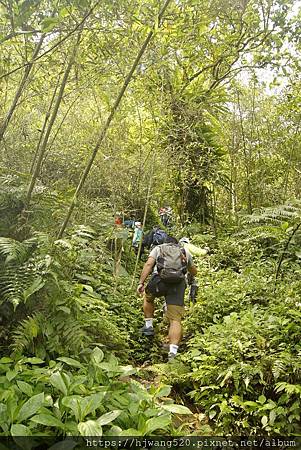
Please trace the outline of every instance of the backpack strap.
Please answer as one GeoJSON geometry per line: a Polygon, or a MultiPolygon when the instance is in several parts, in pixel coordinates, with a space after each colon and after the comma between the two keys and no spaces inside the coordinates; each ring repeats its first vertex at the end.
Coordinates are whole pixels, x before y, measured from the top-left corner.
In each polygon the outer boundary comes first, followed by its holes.
{"type": "Polygon", "coordinates": [[[183,267],[187,268],[188,264],[187,255],[185,248],[181,247],[181,260],[183,267]]]}

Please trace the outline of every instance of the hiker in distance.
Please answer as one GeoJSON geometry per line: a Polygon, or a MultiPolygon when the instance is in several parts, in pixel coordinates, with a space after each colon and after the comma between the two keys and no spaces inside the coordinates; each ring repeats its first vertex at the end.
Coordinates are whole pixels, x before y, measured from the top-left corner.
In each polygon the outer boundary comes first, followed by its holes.
{"type": "Polygon", "coordinates": [[[155,226],[154,226],[152,230],[145,235],[142,244],[143,251],[145,248],[153,250],[152,249],[153,247],[161,244],[165,243],[168,237],[167,232],[159,228],[161,227],[157,225],[155,226]]]}
{"type": "MultiPolygon", "coordinates": [[[[132,246],[136,255],[138,255],[140,243],[142,241],[143,233],[142,226],[141,222],[137,221],[134,225],[135,226],[134,231],[132,242],[132,246]]],[[[139,257],[140,259],[143,253],[143,247],[141,246],[139,257]]]]}
{"type": "Polygon", "coordinates": [[[187,271],[194,276],[197,274],[197,269],[189,252],[180,246],[175,238],[168,236],[165,243],[155,246],[150,253],[148,259],[143,268],[137,290],[138,294],[143,295],[144,299],[143,307],[145,320],[145,324],[141,331],[146,336],[150,336],[154,335],[153,321],[154,311],[154,299],[157,297],[165,297],[166,307],[166,316],[169,321],[169,330],[168,334],[169,342],[169,350],[168,359],[171,360],[176,356],[182,335],[182,328],[181,321],[184,315],[184,300],[186,284],[185,276],[187,271]],[[149,281],[145,287],[145,280],[153,272],[149,281]]]}

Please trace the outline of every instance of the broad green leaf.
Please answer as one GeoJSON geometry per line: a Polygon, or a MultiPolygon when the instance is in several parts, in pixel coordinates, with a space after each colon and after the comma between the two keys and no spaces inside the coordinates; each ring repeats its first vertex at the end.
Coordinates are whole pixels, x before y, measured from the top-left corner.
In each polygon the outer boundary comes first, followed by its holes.
{"type": "Polygon", "coordinates": [[[97,419],[97,422],[102,426],[106,425],[110,423],[116,419],[122,412],[121,410],[115,410],[111,411],[102,415],[101,417],[97,419]]]}
{"type": "Polygon", "coordinates": [[[59,420],[57,418],[50,414],[39,414],[39,415],[32,416],[30,420],[36,423],[43,424],[41,425],[56,427],[60,428],[64,428],[64,424],[59,420]]]}
{"type": "Polygon", "coordinates": [[[25,402],[22,406],[18,414],[17,419],[18,422],[21,422],[25,420],[36,413],[43,404],[44,402],[44,393],[40,393],[40,394],[35,395],[25,402]]]}
{"type": "Polygon", "coordinates": [[[35,365],[42,364],[46,362],[42,359],[35,357],[31,357],[33,358],[27,358],[22,361],[25,363],[29,363],[35,365]]]}
{"type": "Polygon", "coordinates": [[[165,385],[160,387],[159,388],[155,394],[156,399],[157,398],[164,397],[168,397],[171,391],[171,386],[169,385],[165,385]]]}
{"type": "Polygon", "coordinates": [[[39,277],[33,281],[32,285],[25,289],[23,293],[24,299],[25,303],[29,297],[39,290],[44,287],[45,283],[45,281],[43,281],[41,277],[39,277]]]}
{"type": "Polygon", "coordinates": [[[66,313],[66,314],[70,314],[71,312],[70,308],[69,308],[65,306],[61,306],[57,308],[58,311],[62,311],[66,313]]]}
{"type": "Polygon", "coordinates": [[[17,385],[20,390],[24,393],[30,397],[31,397],[33,393],[32,386],[29,384],[23,381],[19,380],[18,382],[17,380],[17,385]]]}
{"type": "Polygon", "coordinates": [[[159,429],[164,429],[171,424],[171,419],[170,415],[163,415],[161,416],[154,417],[152,418],[147,420],[145,424],[145,430],[142,431],[146,432],[143,434],[147,434],[159,429]]]}
{"type": "Polygon", "coordinates": [[[165,404],[167,405],[162,405],[162,408],[166,410],[175,414],[192,414],[192,412],[186,406],[173,404],[165,404]]]}
{"type": "MultiPolygon", "coordinates": [[[[154,407],[155,408],[149,408],[144,411],[144,415],[149,418],[154,417],[158,415],[158,409],[154,407]]],[[[137,409],[139,408],[139,404],[135,403],[137,404],[131,404],[129,407],[129,409],[130,413],[134,405],[135,408],[135,413],[137,413],[137,409]]]]}
{"type": "Polygon", "coordinates": [[[92,352],[91,357],[92,362],[96,363],[94,364],[100,364],[104,357],[104,354],[102,350],[98,347],[95,347],[92,352]]]}
{"type": "Polygon", "coordinates": [[[264,395],[260,395],[258,399],[258,401],[260,404],[264,404],[266,401],[266,397],[264,395]]]}
{"type": "Polygon", "coordinates": [[[93,420],[89,420],[85,422],[80,422],[78,425],[78,430],[82,436],[102,436],[102,428],[100,424],[97,421],[93,420]]]}
{"type": "Polygon", "coordinates": [[[14,424],[13,426],[12,424],[10,431],[12,436],[31,436],[30,429],[24,425],[20,424],[14,424]]]}
{"type": "Polygon", "coordinates": [[[51,384],[65,395],[69,394],[68,393],[68,389],[62,376],[60,372],[54,372],[56,373],[52,374],[49,380],[51,384]]]}
{"type": "Polygon", "coordinates": [[[65,397],[62,399],[62,403],[64,407],[70,408],[77,421],[81,420],[80,419],[81,413],[81,409],[80,405],[83,399],[81,396],[77,395],[74,395],[72,396],[65,397]]]}
{"type": "Polygon", "coordinates": [[[7,415],[7,405],[3,403],[0,403],[0,424],[6,421],[7,415]]]}
{"type": "Polygon", "coordinates": [[[209,418],[212,419],[216,416],[217,412],[215,410],[211,410],[209,413],[209,418]]]}
{"type": "Polygon", "coordinates": [[[13,360],[11,358],[7,357],[2,357],[0,360],[0,364],[5,364],[13,362],[13,360]]]}
{"type": "Polygon", "coordinates": [[[258,409],[259,405],[258,407],[258,403],[251,401],[245,401],[247,402],[243,402],[243,406],[249,406],[254,409],[258,409]]]}
{"type": "Polygon", "coordinates": [[[270,411],[269,418],[269,423],[272,427],[273,426],[276,418],[276,413],[275,409],[274,409],[270,411]]]}
{"type": "Polygon", "coordinates": [[[120,368],[122,371],[121,377],[122,376],[129,376],[137,373],[137,369],[135,368],[131,365],[126,365],[128,366],[120,366],[120,368]]]}
{"type": "Polygon", "coordinates": [[[6,404],[7,408],[7,414],[10,420],[10,423],[12,423],[16,422],[16,418],[18,413],[18,408],[17,397],[13,396],[15,397],[9,397],[6,404]]]}
{"type": "Polygon", "coordinates": [[[9,370],[6,374],[6,379],[7,377],[8,381],[11,381],[17,376],[18,372],[14,370],[9,370]]]}
{"type": "Polygon", "coordinates": [[[82,368],[82,364],[78,361],[72,358],[66,357],[60,357],[56,359],[60,361],[61,361],[67,364],[68,365],[79,368],[82,368]]]}
{"type": "Polygon", "coordinates": [[[263,427],[265,427],[267,425],[268,421],[268,417],[267,416],[263,416],[261,420],[263,427]]]}
{"type": "Polygon", "coordinates": [[[119,427],[115,425],[114,425],[110,428],[108,436],[109,435],[112,436],[117,436],[121,435],[123,430],[119,427]]]}
{"type": "Polygon", "coordinates": [[[82,399],[80,404],[81,412],[81,416],[80,414],[81,421],[88,415],[93,412],[100,406],[102,405],[104,396],[105,396],[106,392],[107,391],[103,391],[103,392],[96,393],[82,399]]]}
{"type": "Polygon", "coordinates": [[[131,429],[122,430],[122,432],[118,435],[123,436],[141,436],[141,431],[136,429],[130,428],[131,429]]]}

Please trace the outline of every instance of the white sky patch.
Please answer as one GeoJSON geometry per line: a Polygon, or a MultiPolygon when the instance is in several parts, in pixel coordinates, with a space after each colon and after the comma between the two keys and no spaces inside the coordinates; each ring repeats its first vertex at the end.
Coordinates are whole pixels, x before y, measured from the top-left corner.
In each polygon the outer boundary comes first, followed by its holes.
{"type": "MultiPolygon", "coordinates": [[[[281,92],[289,82],[288,76],[283,75],[281,72],[281,68],[277,69],[274,69],[271,67],[267,68],[258,68],[253,70],[247,69],[242,70],[238,75],[238,79],[245,85],[249,85],[251,81],[254,72],[260,84],[264,85],[267,94],[277,94],[281,92]],[[274,82],[277,78],[277,83],[274,82]]],[[[292,19],[296,18],[301,8],[301,0],[296,0],[293,5],[291,10],[288,14],[288,19],[292,19]]],[[[297,52],[295,46],[287,40],[284,41],[282,49],[288,52],[293,56],[297,56],[297,52]]],[[[289,73],[289,69],[287,66],[287,56],[283,60],[282,66],[286,68],[289,73]]],[[[252,62],[252,58],[249,54],[250,66],[252,62]]]]}

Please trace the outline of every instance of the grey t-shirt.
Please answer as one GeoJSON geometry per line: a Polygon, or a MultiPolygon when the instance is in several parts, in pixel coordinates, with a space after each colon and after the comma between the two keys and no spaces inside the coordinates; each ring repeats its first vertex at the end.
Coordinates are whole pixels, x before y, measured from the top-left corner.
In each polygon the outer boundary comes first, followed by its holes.
{"type": "MultiPolygon", "coordinates": [[[[154,247],[151,251],[149,255],[150,257],[154,258],[157,263],[158,256],[159,257],[161,252],[161,248],[162,248],[167,245],[171,245],[169,244],[162,244],[154,247]]],[[[185,253],[187,260],[187,267],[189,268],[193,266],[194,265],[192,257],[190,253],[187,249],[185,249],[185,253]]],[[[155,265],[153,273],[157,273],[157,266],[155,265]]]]}

